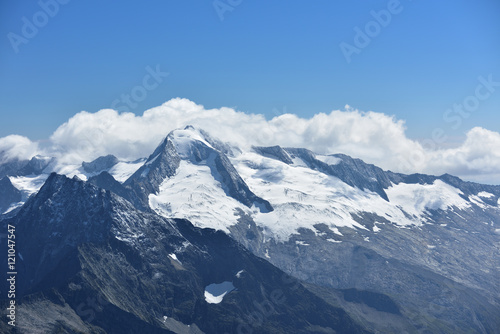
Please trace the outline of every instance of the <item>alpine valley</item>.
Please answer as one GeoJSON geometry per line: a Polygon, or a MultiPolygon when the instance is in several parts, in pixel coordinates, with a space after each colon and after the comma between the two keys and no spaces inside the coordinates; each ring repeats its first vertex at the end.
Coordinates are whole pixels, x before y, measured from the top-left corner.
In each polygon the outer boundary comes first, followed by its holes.
{"type": "MultiPolygon", "coordinates": [[[[422,333],[500,333],[500,186],[471,183],[447,174],[439,176],[393,173],[342,154],[320,155],[306,149],[275,146],[246,149],[220,141],[203,130],[190,126],[170,132],[149,157],[133,161],[122,161],[111,155],[77,165],[63,165],[55,157],[35,156],[29,160],[11,160],[0,165],[0,254],[8,254],[7,231],[14,228],[16,260],[15,309],[15,329],[20,333],[422,333]]],[[[2,278],[0,333],[16,332],[8,323],[10,282],[2,278]]],[[[8,257],[1,255],[2,276],[8,270],[8,257]]]]}

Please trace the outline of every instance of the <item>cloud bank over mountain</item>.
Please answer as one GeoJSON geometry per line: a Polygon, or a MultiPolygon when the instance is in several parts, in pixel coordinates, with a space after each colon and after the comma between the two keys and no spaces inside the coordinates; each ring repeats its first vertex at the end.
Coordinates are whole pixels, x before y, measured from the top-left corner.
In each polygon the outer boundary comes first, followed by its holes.
{"type": "Polygon", "coordinates": [[[246,148],[252,145],[266,146],[277,145],[288,147],[304,147],[318,153],[344,153],[393,171],[407,173],[452,174],[474,181],[500,184],[500,133],[477,127],[467,131],[465,140],[457,147],[442,149],[435,142],[420,143],[405,136],[405,122],[379,112],[362,112],[346,106],[345,110],[335,110],[328,114],[320,113],[307,120],[292,114],[282,114],[268,120],[261,114],[249,114],[229,108],[207,109],[187,99],[176,98],[146,111],[140,116],[130,113],[122,113],[109,109],[104,109],[95,113],[81,112],[72,117],[55,131],[47,142],[34,142],[25,137],[14,135],[0,138],[0,162],[21,158],[29,158],[36,154],[55,156],[63,163],[79,163],[92,160],[103,155],[112,154],[121,159],[135,159],[149,155],[163,138],[172,130],[189,124],[200,127],[216,138],[246,148]]]}

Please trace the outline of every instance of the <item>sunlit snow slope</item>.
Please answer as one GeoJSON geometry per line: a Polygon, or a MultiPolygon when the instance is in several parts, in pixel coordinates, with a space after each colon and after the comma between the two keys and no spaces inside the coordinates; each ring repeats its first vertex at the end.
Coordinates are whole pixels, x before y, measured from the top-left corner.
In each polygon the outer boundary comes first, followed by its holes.
{"type": "MultiPolygon", "coordinates": [[[[355,229],[367,229],[354,219],[352,215],[358,215],[366,212],[376,214],[383,221],[403,227],[425,224],[430,210],[467,210],[473,203],[464,198],[462,191],[440,180],[436,180],[429,184],[420,184],[392,183],[385,190],[389,200],[384,199],[377,193],[361,187],[352,186],[340,179],[316,168],[311,168],[311,163],[296,155],[292,154],[293,150],[281,149],[279,159],[268,154],[262,154],[262,150],[243,150],[233,148],[228,157],[238,173],[254,194],[270,202],[274,210],[270,212],[261,212],[254,207],[248,207],[228,195],[224,190],[224,186],[213,174],[213,163],[210,159],[198,161],[192,156],[194,147],[204,146],[214,149],[205,134],[193,128],[174,131],[170,136],[182,160],[175,175],[164,180],[158,193],[149,195],[149,205],[162,216],[185,218],[202,227],[209,227],[227,232],[229,227],[237,223],[241,212],[251,216],[267,235],[281,241],[285,241],[300,228],[306,228],[315,231],[315,225],[324,224],[339,235],[337,227],[349,227],[355,229]]],[[[339,157],[312,154],[314,159],[326,165],[338,165],[343,159],[339,157]]],[[[488,195],[478,194],[477,199],[488,195]]]]}

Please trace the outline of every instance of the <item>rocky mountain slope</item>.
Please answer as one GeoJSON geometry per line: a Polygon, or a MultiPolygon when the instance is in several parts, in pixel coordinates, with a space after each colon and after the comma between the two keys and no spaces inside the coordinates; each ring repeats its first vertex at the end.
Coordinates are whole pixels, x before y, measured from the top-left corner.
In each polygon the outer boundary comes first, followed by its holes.
{"type": "MultiPolygon", "coordinates": [[[[463,181],[450,175],[435,176],[418,174],[408,175],[387,171],[342,154],[322,155],[301,148],[263,147],[243,148],[220,142],[202,130],[188,127],[170,133],[147,159],[130,162],[120,161],[108,156],[72,169],[68,167],[66,175],[75,175],[91,184],[114,194],[128,203],[137,214],[189,220],[196,227],[221,231],[256,255],[306,283],[307,288],[329,305],[343,309],[363,327],[380,333],[499,333],[500,323],[500,187],[463,181]]],[[[50,168],[39,175],[20,176],[11,165],[9,180],[23,195],[23,200],[11,207],[21,205],[30,194],[35,194],[50,168]]],[[[16,215],[15,210],[3,216],[16,215]]]]}
{"type": "MultiPolygon", "coordinates": [[[[39,192],[28,200],[16,216],[0,221],[3,229],[9,224],[15,226],[17,260],[17,327],[20,333],[246,333],[284,333],[335,332],[366,333],[341,309],[330,305],[304,288],[299,282],[267,262],[254,256],[222,232],[194,227],[188,221],[165,219],[155,214],[138,211],[131,203],[111,192],[74,178],[51,174],[39,192]]],[[[2,292],[7,290],[6,280],[1,283],[2,292]]],[[[0,265],[7,268],[6,260],[2,258],[0,265]]],[[[8,251],[2,242],[2,251],[8,251]]],[[[3,313],[1,322],[7,319],[3,313]]],[[[3,330],[10,328],[4,324],[3,330]]]]}

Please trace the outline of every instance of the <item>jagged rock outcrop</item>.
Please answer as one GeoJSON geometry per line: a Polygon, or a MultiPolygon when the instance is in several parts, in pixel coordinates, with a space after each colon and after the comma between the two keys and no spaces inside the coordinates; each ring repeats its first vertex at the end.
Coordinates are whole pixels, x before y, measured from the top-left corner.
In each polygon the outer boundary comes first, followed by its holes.
{"type": "MultiPolygon", "coordinates": [[[[51,174],[39,192],[27,202],[15,217],[0,221],[2,228],[11,225],[15,226],[17,259],[17,305],[19,330],[26,333],[43,328],[48,332],[117,333],[215,333],[255,331],[261,333],[293,332],[300,333],[320,332],[367,333],[342,310],[323,301],[305,288],[297,281],[265,261],[254,256],[224,233],[192,226],[188,221],[166,219],[155,214],[139,211],[128,201],[91,183],[55,174],[51,174]],[[225,281],[232,282],[236,289],[222,296],[219,303],[207,302],[206,286],[225,281]],[[43,324],[39,324],[37,314],[44,314],[43,324]]],[[[5,257],[0,260],[0,266],[6,267],[5,257]]],[[[5,291],[5,280],[0,286],[5,291]]],[[[6,252],[4,242],[1,249],[6,252]]]]}
{"type": "Polygon", "coordinates": [[[16,188],[14,186],[8,177],[3,177],[0,181],[0,213],[2,213],[9,209],[9,207],[13,204],[21,201],[22,197],[21,192],[16,188]]]}

